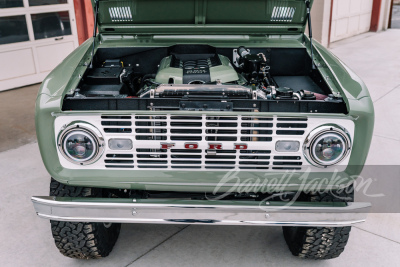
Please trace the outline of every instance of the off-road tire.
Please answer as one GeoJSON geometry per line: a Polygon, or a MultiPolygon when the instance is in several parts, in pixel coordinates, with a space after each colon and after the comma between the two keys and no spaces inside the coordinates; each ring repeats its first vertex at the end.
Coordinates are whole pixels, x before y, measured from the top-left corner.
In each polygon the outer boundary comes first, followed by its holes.
{"type": "MultiPolygon", "coordinates": [[[[283,232],[285,240],[292,254],[301,258],[318,260],[331,259],[338,257],[344,250],[349,238],[349,234],[351,230],[351,227],[283,227],[283,232]]],[[[331,192],[318,193],[307,197],[310,202],[350,202],[354,201],[354,192],[352,187],[348,190],[342,190],[333,193],[331,192]]]]}
{"type": "MultiPolygon", "coordinates": [[[[50,220],[52,233],[56,246],[63,255],[71,258],[84,259],[90,259],[107,257],[112,250],[118,238],[121,226],[121,224],[88,223],[84,222],[73,222],[51,221],[50,220]]],[[[101,197],[102,195],[101,189],[96,188],[78,187],[65,185],[58,182],[52,178],[50,185],[50,196],[67,197],[101,197]]]]}

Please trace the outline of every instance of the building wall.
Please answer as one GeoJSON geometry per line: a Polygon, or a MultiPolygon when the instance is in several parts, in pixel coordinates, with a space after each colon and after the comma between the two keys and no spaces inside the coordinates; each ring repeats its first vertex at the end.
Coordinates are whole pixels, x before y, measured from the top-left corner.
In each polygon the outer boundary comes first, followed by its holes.
{"type": "Polygon", "coordinates": [[[81,44],[85,41],[90,37],[93,36],[94,18],[92,4],[90,0],[74,0],[75,11],[76,21],[77,21],[78,35],[79,44],[81,44]]]}
{"type": "Polygon", "coordinates": [[[391,0],[382,0],[380,15],[380,18],[378,26],[378,31],[386,30],[388,29],[389,21],[391,10],[391,0]]]}
{"type": "Polygon", "coordinates": [[[363,33],[368,32],[370,29],[373,0],[334,0],[333,5],[332,15],[331,38],[331,42],[334,42],[340,40],[363,33]]]}
{"type": "Polygon", "coordinates": [[[320,42],[323,46],[328,46],[329,41],[330,19],[331,4],[331,0],[315,0],[312,8],[311,15],[312,19],[313,37],[320,42]]]}
{"type": "Polygon", "coordinates": [[[28,0],[22,1],[0,1],[1,5],[0,12],[0,63],[0,91],[16,88],[40,82],[70,53],[78,46],[78,33],[74,11],[73,0],[59,1],[35,1],[35,4],[31,4],[28,0]]]}
{"type": "Polygon", "coordinates": [[[376,25],[374,31],[387,30],[390,11],[391,0],[314,0],[314,3],[312,11],[313,31],[313,37],[325,46],[329,46],[330,43],[371,31],[373,23],[376,25]],[[374,22],[374,16],[377,20],[374,22]]]}

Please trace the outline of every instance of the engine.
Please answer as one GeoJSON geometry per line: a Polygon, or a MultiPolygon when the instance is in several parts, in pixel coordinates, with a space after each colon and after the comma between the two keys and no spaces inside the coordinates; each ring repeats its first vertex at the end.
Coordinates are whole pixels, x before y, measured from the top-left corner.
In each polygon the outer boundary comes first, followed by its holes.
{"type": "MultiPolygon", "coordinates": [[[[328,96],[317,93],[316,86],[312,79],[306,76],[284,76],[276,75],[272,78],[270,62],[264,53],[269,51],[262,49],[256,49],[252,51],[242,46],[236,49],[225,49],[219,50],[208,47],[174,46],[167,51],[163,51],[164,55],[160,54],[158,66],[154,63],[157,57],[153,57],[153,63],[147,62],[142,66],[136,63],[147,58],[143,56],[128,56],[118,59],[104,59],[101,64],[88,70],[74,94],[74,98],[99,97],[130,98],[177,98],[181,99],[194,98],[199,101],[226,99],[275,100],[323,100],[328,96]],[[300,86],[304,88],[314,88],[314,90],[304,90],[299,88],[300,86]],[[297,89],[293,91],[292,86],[296,87],[300,83],[297,89]]],[[[203,105],[208,103],[198,102],[203,105]]]]}
{"type": "Polygon", "coordinates": [[[302,97],[307,97],[309,101],[317,98],[313,93],[301,91],[295,92],[290,88],[286,87],[279,87],[272,78],[269,72],[270,68],[267,64],[266,56],[261,53],[257,54],[253,54],[243,46],[233,51],[234,66],[228,58],[222,55],[216,54],[180,54],[176,53],[162,59],[155,77],[145,80],[143,88],[141,88],[138,94],[140,98],[167,98],[196,96],[211,97],[227,97],[231,99],[284,99],[288,100],[293,99],[301,100],[302,97]]]}
{"type": "Polygon", "coordinates": [[[214,55],[190,55],[186,54],[182,55],[176,54],[178,55],[172,55],[163,59],[160,64],[158,71],[156,75],[155,82],[162,84],[206,84],[215,83],[218,81],[221,83],[230,83],[239,81],[239,77],[228,58],[224,56],[216,54],[214,55]]]}

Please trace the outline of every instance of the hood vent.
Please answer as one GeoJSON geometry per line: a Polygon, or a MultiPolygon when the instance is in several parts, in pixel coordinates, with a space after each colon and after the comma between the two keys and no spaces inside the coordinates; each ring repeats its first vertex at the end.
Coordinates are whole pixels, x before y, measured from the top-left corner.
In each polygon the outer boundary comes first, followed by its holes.
{"type": "Polygon", "coordinates": [[[109,10],[110,17],[112,22],[126,22],[133,21],[132,13],[131,12],[130,7],[110,7],[109,10]]]}
{"type": "Polygon", "coordinates": [[[271,17],[271,21],[276,22],[292,22],[296,9],[295,7],[281,7],[275,6],[273,9],[271,17]]]}

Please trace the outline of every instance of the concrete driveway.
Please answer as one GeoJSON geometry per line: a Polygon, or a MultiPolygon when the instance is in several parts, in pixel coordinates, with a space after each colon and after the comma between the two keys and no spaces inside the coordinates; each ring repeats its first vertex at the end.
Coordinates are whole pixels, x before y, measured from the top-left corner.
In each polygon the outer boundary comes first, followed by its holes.
{"type": "MultiPolygon", "coordinates": [[[[0,177],[2,184],[0,188],[0,266],[7,266],[233,266],[293,266],[297,265],[316,266],[396,266],[400,260],[400,214],[370,214],[366,223],[353,227],[346,250],[339,258],[327,261],[304,261],[292,256],[287,248],[280,227],[195,226],[147,225],[123,225],[120,237],[110,257],[100,260],[85,261],[70,259],[62,256],[55,247],[51,234],[49,222],[36,216],[30,201],[31,195],[47,195],[50,178],[42,164],[36,143],[31,143],[0,153],[0,177]]],[[[400,30],[390,30],[379,34],[365,34],[336,44],[332,47],[332,51],[367,82],[375,104],[376,114],[376,128],[367,164],[376,165],[387,164],[400,165],[398,154],[400,147],[400,77],[400,30]]],[[[0,143],[13,141],[4,139],[0,134],[0,143]]],[[[26,138],[20,142],[28,142],[32,139],[26,138]]],[[[8,115],[1,110],[1,117],[8,115]]],[[[0,98],[4,101],[4,95],[0,92],[0,98]]],[[[0,128],[6,127],[3,123],[0,128]]]]}

